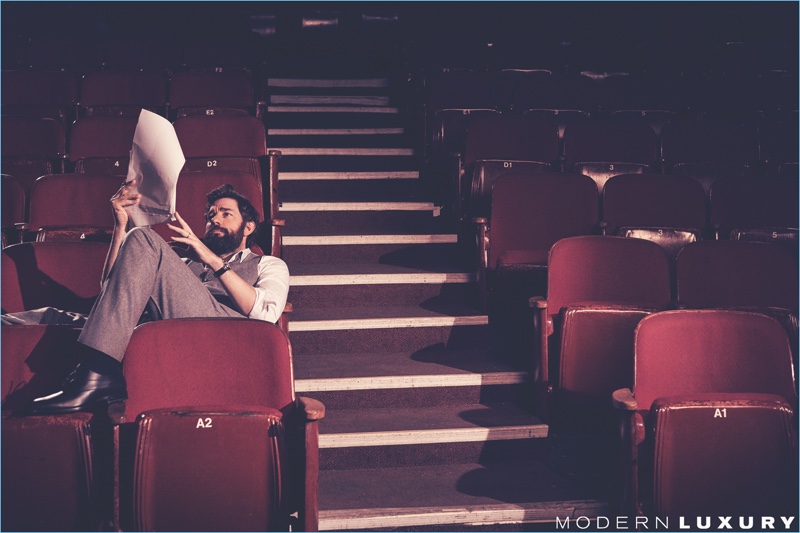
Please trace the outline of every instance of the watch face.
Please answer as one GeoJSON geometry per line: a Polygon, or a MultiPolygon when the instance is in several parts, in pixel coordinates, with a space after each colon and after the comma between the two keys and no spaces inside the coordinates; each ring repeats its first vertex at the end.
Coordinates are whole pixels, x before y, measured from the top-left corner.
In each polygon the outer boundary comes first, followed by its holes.
{"type": "Polygon", "coordinates": [[[226,262],[224,262],[223,266],[218,270],[214,272],[215,276],[218,277],[220,276],[229,270],[230,270],[230,265],[226,262]]]}

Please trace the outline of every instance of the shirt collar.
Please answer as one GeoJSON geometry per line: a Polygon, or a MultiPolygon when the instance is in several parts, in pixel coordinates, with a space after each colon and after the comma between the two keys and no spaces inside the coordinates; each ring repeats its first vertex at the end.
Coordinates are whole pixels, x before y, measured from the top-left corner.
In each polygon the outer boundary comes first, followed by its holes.
{"type": "Polygon", "coordinates": [[[248,247],[236,253],[228,259],[229,263],[233,262],[237,262],[241,263],[251,252],[248,247]]]}

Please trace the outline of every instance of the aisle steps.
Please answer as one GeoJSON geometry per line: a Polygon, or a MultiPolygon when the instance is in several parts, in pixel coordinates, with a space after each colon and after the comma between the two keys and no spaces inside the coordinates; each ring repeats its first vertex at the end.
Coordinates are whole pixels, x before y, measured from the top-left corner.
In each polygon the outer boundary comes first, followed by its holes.
{"type": "Polygon", "coordinates": [[[532,414],[530,374],[489,350],[488,317],[478,310],[476,272],[438,206],[428,201],[419,181],[419,160],[403,130],[400,109],[392,106],[389,80],[322,80],[286,78],[267,82],[273,90],[268,120],[270,148],[283,150],[280,162],[281,216],[285,221],[282,253],[290,268],[292,313],[289,328],[295,355],[296,392],[322,400],[328,411],[320,426],[320,530],[342,530],[429,527],[457,530],[466,526],[514,523],[551,523],[556,516],[596,515],[606,509],[602,488],[559,475],[547,464],[548,426],[532,414]],[[345,100],[363,105],[339,105],[345,100]]]}

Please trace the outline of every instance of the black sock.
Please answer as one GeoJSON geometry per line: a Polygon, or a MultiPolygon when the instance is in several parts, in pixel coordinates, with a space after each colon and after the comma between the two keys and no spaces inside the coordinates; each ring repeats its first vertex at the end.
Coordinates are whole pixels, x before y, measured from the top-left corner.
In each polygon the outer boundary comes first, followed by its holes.
{"type": "Polygon", "coordinates": [[[84,353],[83,360],[83,364],[90,370],[97,373],[106,375],[121,374],[122,368],[121,362],[104,353],[87,346],[84,353]]]}

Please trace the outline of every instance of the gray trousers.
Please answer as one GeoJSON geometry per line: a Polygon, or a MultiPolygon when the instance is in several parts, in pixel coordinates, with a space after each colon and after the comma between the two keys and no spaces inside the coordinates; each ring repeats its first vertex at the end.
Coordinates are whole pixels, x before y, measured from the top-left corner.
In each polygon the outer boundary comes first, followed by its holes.
{"type": "Polygon", "coordinates": [[[158,319],[203,317],[227,317],[244,318],[242,314],[218,302],[200,280],[186,265],[162,238],[149,228],[135,228],[126,235],[110,274],[103,284],[98,297],[88,317],[51,308],[23,312],[3,316],[2,324],[69,324],[83,327],[78,341],[110,356],[122,362],[130,338],[145,310],[158,319]]]}

